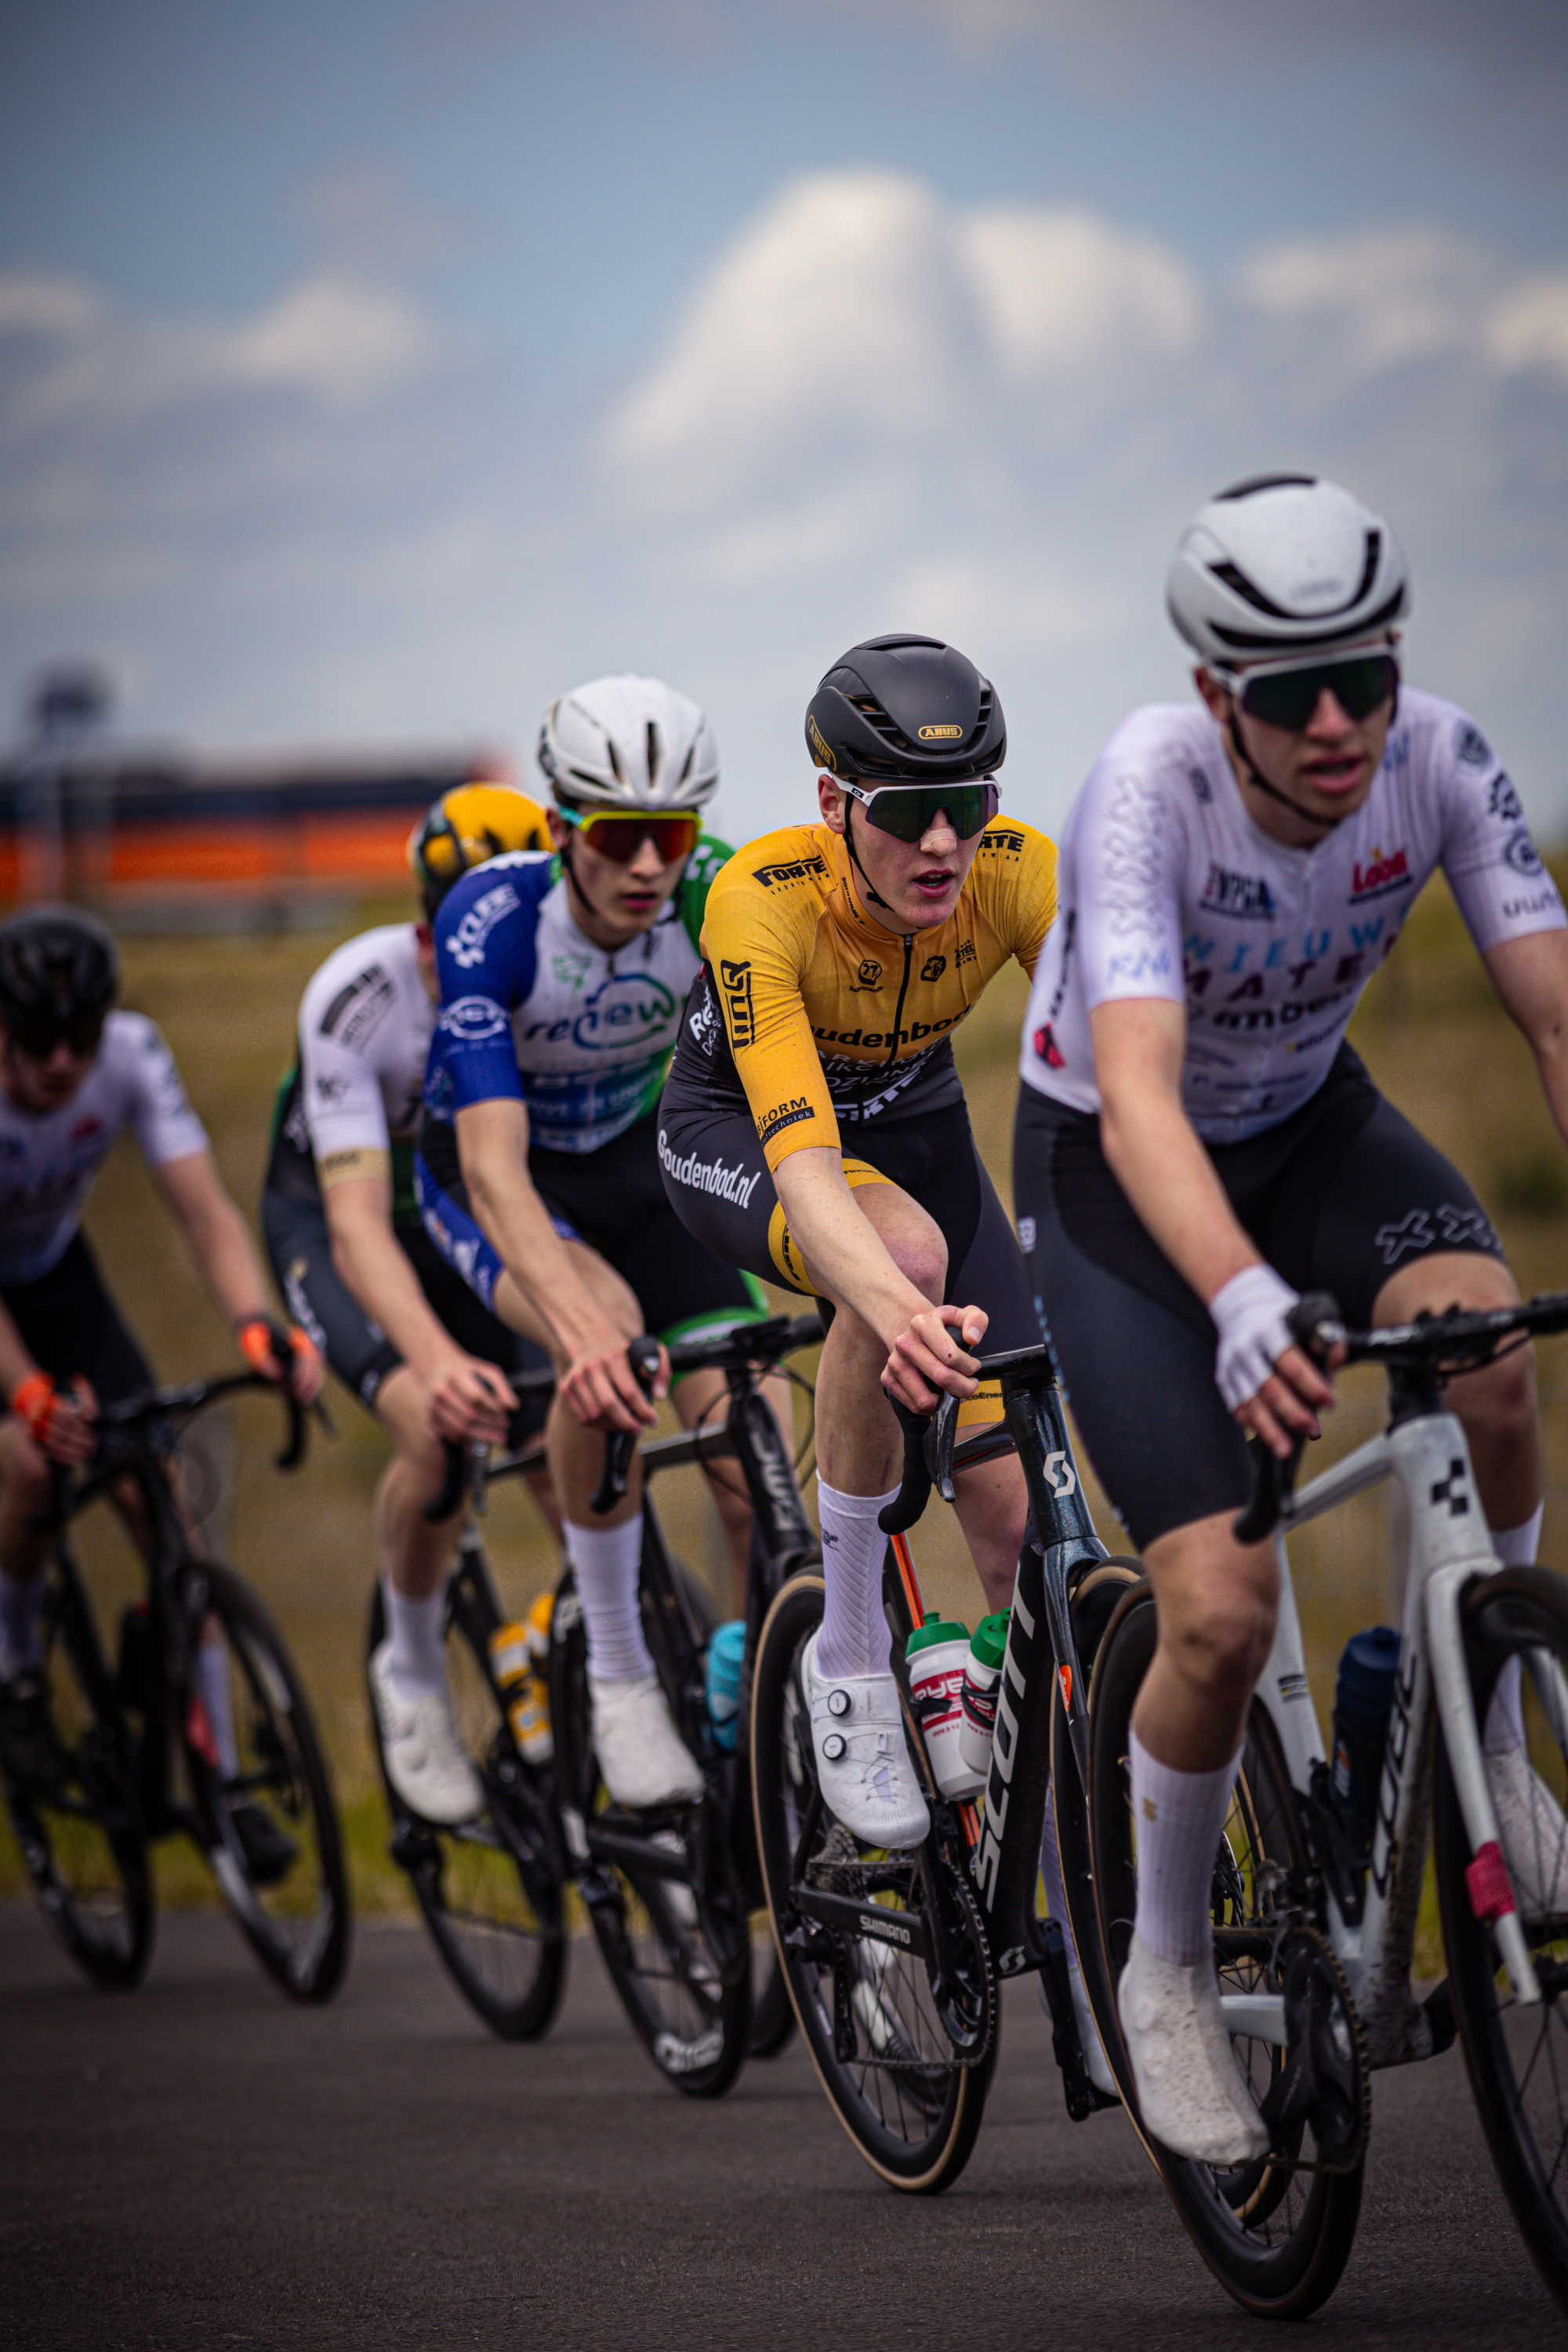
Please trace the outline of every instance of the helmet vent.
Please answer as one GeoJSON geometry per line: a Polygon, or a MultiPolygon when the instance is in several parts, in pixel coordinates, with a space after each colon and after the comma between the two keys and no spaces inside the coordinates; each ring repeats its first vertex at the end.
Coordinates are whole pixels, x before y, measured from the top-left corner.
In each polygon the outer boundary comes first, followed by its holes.
{"type": "Polygon", "coordinates": [[[1250,477],[1215,495],[1215,503],[1238,501],[1266,490],[1286,488],[1313,488],[1318,478],[1290,473],[1279,473],[1250,477]]]}
{"type": "Polygon", "coordinates": [[[648,720],[646,730],[647,743],[647,772],[650,784],[657,782],[659,769],[659,742],[657,728],[653,720],[648,720]]]}

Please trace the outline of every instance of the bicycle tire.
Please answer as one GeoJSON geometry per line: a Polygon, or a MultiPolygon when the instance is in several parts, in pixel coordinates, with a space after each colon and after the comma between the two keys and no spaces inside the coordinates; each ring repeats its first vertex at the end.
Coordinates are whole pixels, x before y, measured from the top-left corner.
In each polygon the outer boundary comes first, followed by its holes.
{"type": "MultiPolygon", "coordinates": [[[[1341,2278],[1353,2242],[1364,2176],[1364,2144],[1352,2169],[1333,2172],[1301,2168],[1309,2125],[1298,2126],[1297,2160],[1288,2166],[1269,2158],[1223,2172],[1175,2156],[1150,2135],[1142,2124],[1110,1986],[1119,1980],[1130,1944],[1136,1895],[1136,1865],[1127,1759],[1131,1711],[1155,1649],[1154,1598],[1146,1585],[1133,1589],[1121,1602],[1100,1647],[1091,1689],[1090,1829],[1101,1967],[1086,1979],[1104,2045],[1129,2115],[1201,2257],[1235,2300],[1257,2317],[1300,2318],[1321,2306],[1341,2278]]],[[[1240,1774],[1216,1861],[1215,1900],[1231,1932],[1257,1926],[1258,1875],[1268,1864],[1306,1874],[1307,1848],[1269,1718],[1256,1700],[1250,1708],[1240,1774]]],[[[1260,2101],[1281,2060],[1271,2044],[1233,2038],[1241,2074],[1260,2101]]],[[[1268,1965],[1216,1945],[1216,1969],[1226,1988],[1238,1991],[1270,1983],[1268,1965]]]]}
{"type": "Polygon", "coordinates": [[[68,1584],[51,1578],[41,1613],[42,1677],[49,1721],[63,1765],[59,1783],[49,1791],[23,1788],[6,1768],[4,1783],[13,1826],[39,1907],[55,1939],[93,1984],[106,1990],[131,1990],[142,1980],[150,1959],[154,1936],[154,1897],[135,1774],[133,1743],[105,1670],[97,1637],[79,1594],[68,1584]]]}
{"type": "MultiPolygon", "coordinates": [[[[480,2020],[501,2040],[528,2041],[543,2037],[558,2011],[567,1975],[563,1867],[551,1811],[499,1707],[488,1665],[487,1641],[455,1578],[448,1586],[446,1633],[449,1684],[458,1734],[485,1790],[488,1809],[483,1821],[447,1828],[415,1818],[398,1797],[387,1773],[378,1712],[371,1696],[370,1723],[394,1830],[392,1853],[405,1872],[438,1955],[457,1988],[480,2020]]],[[[385,1633],[384,1595],[377,1580],[370,1615],[368,1652],[374,1654],[385,1633]]]]}
{"type": "Polygon", "coordinates": [[[239,1770],[231,1776],[222,1769],[204,1706],[191,1691],[180,1702],[182,1745],[195,1800],[195,1827],[229,1911],[266,1971],[293,2000],[320,2004],[331,1999],[342,1981],[350,1949],[350,1901],[335,1803],[302,1684],[283,1639],[258,1598],[234,1571],[216,1563],[191,1560],[181,1570],[180,1584],[192,1632],[217,1625],[226,1655],[239,1770]],[[236,1803],[255,1807],[294,1853],[282,1866],[258,1870],[236,1822],[236,1803]]]}
{"type": "MultiPolygon", "coordinates": [[[[923,1963],[879,1937],[844,1937],[840,1968],[857,2047],[853,2058],[840,2057],[835,2029],[834,1958],[804,1922],[792,1899],[797,1853],[815,1792],[814,1751],[799,1680],[800,1652],[822,1621],[825,1585],[819,1573],[792,1578],[773,1601],[759,1641],[752,1698],[752,1764],[758,1845],[773,1929],[795,2019],[827,2099],[859,2154],[885,2182],[904,2193],[938,2194],[960,2176],[975,2145],[995,2057],[995,1989],[979,1913],[965,1877],[955,1874],[948,1891],[968,1931],[973,1968],[986,1979],[976,1996],[989,2004],[988,2028],[981,2054],[959,2052],[945,2027],[923,1963]]],[[[828,1816],[805,1867],[828,1878],[835,1891],[863,1892],[857,1881],[867,1857],[828,1816]]]]}
{"type": "MultiPolygon", "coordinates": [[[[1465,1877],[1470,1849],[1445,1746],[1439,1739],[1434,1777],[1434,1850],[1439,1908],[1455,2015],[1475,2101],[1501,2187],[1532,2260],[1557,2305],[1568,2311],[1568,2192],[1563,2181],[1563,2148],[1568,2142],[1568,2011],[1560,1995],[1568,1983],[1568,1920],[1526,1922],[1526,1937],[1546,1997],[1536,2011],[1522,2010],[1512,1999],[1492,1927],[1474,1915],[1465,1877]]],[[[1556,1573],[1539,1569],[1501,1570],[1468,1591],[1461,1618],[1468,1670],[1479,1721],[1484,1724],[1499,1671],[1508,1657],[1523,1655],[1542,1664],[1523,1671],[1522,1692],[1530,1762],[1559,1812],[1568,1801],[1568,1726],[1542,1701],[1545,1675],[1568,1674],[1568,1586],[1556,1573]]],[[[1541,1860],[1561,1871],[1568,1832],[1559,1832],[1541,1860]]]]}
{"type": "MultiPolygon", "coordinates": [[[[751,2006],[751,1964],[743,1942],[747,1920],[724,1884],[714,1883],[706,1908],[700,1907],[690,1887],[626,1861],[591,1861],[585,1850],[585,1824],[609,1805],[592,1746],[585,1634],[574,1577],[569,1570],[561,1581],[552,1619],[551,1691],[560,1802],[569,1846],[582,1841],[576,1870],[601,1957],[636,2034],[660,2074],[687,2097],[717,2097],[731,2087],[746,2059],[751,2006]]],[[[725,1861],[714,1836],[707,1856],[716,1882],[725,1878],[725,1861]]],[[[714,1828],[704,1807],[691,1809],[700,1836],[714,1828]]]]}

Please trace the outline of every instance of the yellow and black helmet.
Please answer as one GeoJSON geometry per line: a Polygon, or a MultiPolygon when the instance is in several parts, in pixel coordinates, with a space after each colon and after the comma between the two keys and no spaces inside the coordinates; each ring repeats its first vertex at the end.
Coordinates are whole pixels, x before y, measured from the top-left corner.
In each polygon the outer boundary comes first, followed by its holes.
{"type": "Polygon", "coordinates": [[[552,847],[543,807],[510,785],[480,781],[452,789],[437,801],[409,835],[407,856],[428,916],[466,871],[497,856],[515,851],[548,851],[552,847]]]}

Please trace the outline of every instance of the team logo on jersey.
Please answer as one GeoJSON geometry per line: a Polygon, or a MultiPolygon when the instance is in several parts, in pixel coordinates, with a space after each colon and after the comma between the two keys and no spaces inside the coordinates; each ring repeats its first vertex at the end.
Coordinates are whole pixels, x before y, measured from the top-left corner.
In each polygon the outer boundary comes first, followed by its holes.
{"type": "Polygon", "coordinates": [[[1226,915],[1245,919],[1273,919],[1277,907],[1265,878],[1228,870],[1211,861],[1200,904],[1226,915]]]}
{"type": "Polygon", "coordinates": [[[946,956],[936,954],[928,958],[921,968],[920,977],[924,982],[935,982],[946,969],[946,956]]]}
{"type": "Polygon", "coordinates": [[[826,861],[818,856],[796,861],[767,866],[759,869],[753,869],[754,877],[766,887],[771,888],[774,884],[800,880],[816,874],[826,874],[828,870],[826,861]]]}
{"type": "Polygon", "coordinates": [[[1352,866],[1351,898],[1357,902],[1411,887],[1407,851],[1403,846],[1386,855],[1380,845],[1374,845],[1365,864],[1358,861],[1352,866]]]}
{"type": "Polygon", "coordinates": [[[485,892],[464,914],[455,931],[445,940],[446,948],[461,969],[469,969],[483,960],[484,943],[499,920],[521,905],[516,890],[510,882],[501,882],[485,892]]]}
{"type": "Polygon", "coordinates": [[[793,1097],[769,1111],[758,1124],[759,1139],[764,1145],[777,1133],[813,1116],[813,1107],[807,1097],[793,1097]]]}
{"type": "Polygon", "coordinates": [[[478,995],[460,998],[443,1009],[438,1021],[438,1027],[460,1045],[484,1042],[506,1033],[509,1027],[507,1015],[492,999],[478,995]]]}
{"type": "Polygon", "coordinates": [[[647,972],[611,973],[584,1003],[572,1023],[573,1043],[584,1050],[601,1051],[647,1044],[652,1033],[666,1028],[675,1018],[679,1010],[676,996],[663,982],[647,972]]]}
{"type": "Polygon", "coordinates": [[[1493,755],[1488,741],[1472,721],[1463,718],[1456,724],[1453,745],[1455,756],[1461,764],[1476,768],[1482,768],[1491,763],[1493,755]]]}
{"type": "Polygon", "coordinates": [[[720,974],[727,1024],[733,1048],[737,1050],[750,1045],[755,1040],[751,964],[749,961],[721,960],[720,974]]]}
{"type": "Polygon", "coordinates": [[[1213,788],[1206,772],[1199,766],[1194,765],[1187,770],[1187,780],[1196,800],[1201,803],[1208,804],[1213,799],[1213,788]]]}
{"type": "Polygon", "coordinates": [[[959,943],[955,951],[954,959],[955,970],[977,961],[977,952],[973,938],[959,943]]]}
{"type": "Polygon", "coordinates": [[[318,1074],[314,1081],[316,1093],[322,1102],[331,1104],[338,1102],[348,1092],[350,1081],[345,1074],[331,1072],[318,1074]]]}
{"type": "Polygon", "coordinates": [[[695,1042],[705,1051],[710,1049],[713,1034],[718,1023],[717,1012],[710,993],[705,990],[700,1003],[689,1016],[687,1025],[695,1042]]]}
{"type": "Polygon", "coordinates": [[[1065,1058],[1055,1042],[1052,1024],[1048,1022],[1034,1032],[1032,1042],[1035,1052],[1048,1067],[1058,1069],[1065,1067],[1065,1058]]]}
{"type": "Polygon", "coordinates": [[[1520,827],[1510,836],[1503,851],[1505,862],[1515,871],[1524,876],[1533,876],[1542,871],[1542,858],[1527,829],[1520,827]]]}
{"type": "Polygon", "coordinates": [[[1025,836],[1023,833],[1013,828],[994,826],[985,831],[982,838],[981,847],[997,853],[1017,856],[1022,854],[1025,846],[1025,836]]]}
{"type": "Polygon", "coordinates": [[[551,961],[552,972],[557,983],[574,992],[580,990],[589,968],[590,959],[586,954],[575,952],[552,955],[551,961]]]}
{"type": "Polygon", "coordinates": [[[876,992],[881,985],[882,970],[880,963],[868,958],[860,962],[856,982],[850,983],[850,992],[876,992]]]}
{"type": "Polygon", "coordinates": [[[1517,792],[1506,772],[1500,772],[1489,786],[1488,800],[1489,814],[1503,822],[1516,823],[1522,817],[1522,809],[1517,792]]]}

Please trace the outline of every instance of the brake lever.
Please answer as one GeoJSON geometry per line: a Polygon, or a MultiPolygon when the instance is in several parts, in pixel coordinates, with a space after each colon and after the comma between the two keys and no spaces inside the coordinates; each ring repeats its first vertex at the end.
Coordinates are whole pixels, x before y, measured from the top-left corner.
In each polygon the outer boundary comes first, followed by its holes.
{"type": "MultiPolygon", "coordinates": [[[[613,1430],[606,1434],[603,1472],[589,1507],[594,1516],[606,1516],[626,1494],[631,1457],[638,1441],[638,1431],[613,1430]]],[[[659,1342],[645,1333],[628,1343],[626,1352],[633,1373],[645,1395],[651,1395],[659,1359],[659,1342]]]]}

